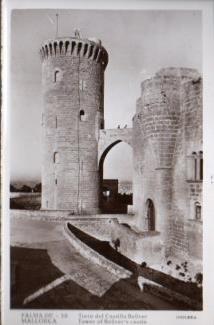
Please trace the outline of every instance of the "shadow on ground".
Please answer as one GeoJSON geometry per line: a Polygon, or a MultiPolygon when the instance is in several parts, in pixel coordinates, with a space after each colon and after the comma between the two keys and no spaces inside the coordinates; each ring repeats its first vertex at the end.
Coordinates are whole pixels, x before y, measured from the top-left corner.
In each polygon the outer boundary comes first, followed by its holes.
{"type": "Polygon", "coordinates": [[[11,247],[11,308],[52,309],[118,309],[167,310],[177,310],[182,309],[182,306],[167,302],[160,298],[146,292],[141,292],[137,284],[137,277],[134,275],[128,279],[121,280],[116,283],[101,297],[94,296],[73,281],[69,280],[61,284],[50,291],[44,294],[25,306],[23,306],[23,301],[26,297],[50,282],[63,275],[51,262],[46,250],[38,249],[33,249],[17,247],[11,247]]]}
{"type": "Polygon", "coordinates": [[[26,297],[42,287],[46,285],[52,281],[63,275],[61,271],[56,268],[51,262],[50,258],[46,250],[40,249],[35,249],[15,247],[11,247],[11,308],[23,308],[22,302],[26,297]]]}

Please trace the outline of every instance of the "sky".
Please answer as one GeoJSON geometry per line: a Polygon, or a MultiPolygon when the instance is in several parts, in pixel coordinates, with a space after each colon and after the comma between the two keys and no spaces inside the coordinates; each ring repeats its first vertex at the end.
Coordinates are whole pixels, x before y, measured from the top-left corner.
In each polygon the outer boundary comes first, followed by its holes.
{"type": "MultiPolygon", "coordinates": [[[[74,29],[79,29],[83,38],[93,37],[100,38],[109,55],[109,61],[105,74],[105,128],[116,128],[119,123],[122,127],[126,124],[132,128],[132,118],[135,112],[137,99],[140,95],[140,85],[142,81],[152,76],[160,69],[166,67],[183,67],[194,68],[202,73],[202,30],[201,13],[197,11],[169,11],[164,10],[158,11],[139,10],[135,11],[123,10],[35,10],[14,10],[11,19],[11,52],[10,69],[11,81],[10,94],[11,98],[10,117],[10,161],[11,181],[40,181],[41,175],[41,146],[42,142],[41,133],[42,90],[41,85],[41,63],[39,55],[40,46],[43,41],[55,37],[56,33],[55,14],[59,13],[59,21],[58,36],[74,36],[74,29]]],[[[104,178],[118,178],[122,180],[132,180],[132,150],[127,144],[121,143],[113,148],[106,157],[104,168],[104,178]]]]}

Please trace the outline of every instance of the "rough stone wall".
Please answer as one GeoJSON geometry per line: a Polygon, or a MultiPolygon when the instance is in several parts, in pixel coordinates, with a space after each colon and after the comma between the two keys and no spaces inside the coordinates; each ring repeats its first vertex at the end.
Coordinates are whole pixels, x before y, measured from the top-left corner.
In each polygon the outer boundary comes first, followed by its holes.
{"type": "Polygon", "coordinates": [[[42,208],[47,209],[70,210],[77,214],[94,213],[98,211],[99,185],[99,179],[97,159],[98,159],[98,143],[99,131],[104,125],[104,109],[103,105],[104,75],[104,71],[107,64],[108,56],[105,50],[100,44],[87,40],[73,39],[58,39],[54,41],[49,41],[44,44],[41,49],[42,61],[42,72],[43,94],[44,103],[42,120],[44,137],[43,144],[42,185],[42,208]]]}
{"type": "Polygon", "coordinates": [[[173,162],[172,204],[172,210],[170,218],[170,241],[171,253],[185,259],[191,258],[197,260],[202,260],[202,211],[201,214],[201,220],[196,220],[196,209],[195,204],[198,203],[202,206],[202,181],[199,174],[199,162],[198,153],[202,151],[202,81],[199,74],[194,73],[189,80],[182,80],[180,93],[181,103],[180,127],[177,137],[174,157],[173,162]],[[192,154],[192,153],[196,153],[196,161],[192,154]],[[197,165],[195,171],[195,161],[197,165]]]}
{"type": "Polygon", "coordinates": [[[154,259],[156,260],[156,263],[161,263],[162,251],[163,248],[160,241],[160,238],[157,233],[150,234],[147,232],[138,233],[136,232],[126,225],[120,224],[118,222],[118,215],[111,215],[115,218],[95,219],[87,219],[71,220],[71,223],[90,235],[100,240],[107,241],[114,247],[114,243],[118,238],[120,242],[119,251],[123,254],[132,260],[140,264],[145,261],[151,265],[154,259]]]}
{"type": "Polygon", "coordinates": [[[163,234],[166,232],[167,220],[169,216],[169,211],[171,199],[171,179],[172,175],[171,164],[174,151],[176,135],[178,130],[179,110],[179,96],[178,92],[179,82],[178,78],[173,75],[168,75],[165,71],[160,71],[155,77],[142,83],[142,88],[141,97],[138,101],[137,113],[134,117],[133,122],[133,130],[135,141],[133,141],[134,153],[134,210],[138,217],[140,227],[145,230],[147,229],[146,202],[149,199],[153,201],[155,212],[155,229],[163,234]]]}
{"type": "Polygon", "coordinates": [[[155,212],[155,230],[160,231],[160,236],[165,248],[165,255],[181,253],[186,256],[191,252],[196,258],[200,258],[202,241],[201,236],[201,222],[194,220],[193,206],[196,200],[201,203],[201,181],[191,181],[187,179],[188,157],[193,151],[197,153],[202,150],[202,115],[201,92],[201,80],[196,70],[180,68],[169,68],[160,70],[153,78],[143,82],[141,96],[137,102],[136,114],[133,119],[133,157],[134,167],[133,190],[133,209],[138,227],[143,230],[148,230],[147,209],[147,199],[153,200],[155,212]],[[196,236],[198,248],[194,246],[196,236]]]}

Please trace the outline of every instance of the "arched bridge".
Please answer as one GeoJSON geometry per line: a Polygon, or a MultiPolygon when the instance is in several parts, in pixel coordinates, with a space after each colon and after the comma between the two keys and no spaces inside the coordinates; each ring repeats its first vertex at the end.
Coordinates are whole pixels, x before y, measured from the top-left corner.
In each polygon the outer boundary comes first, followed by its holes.
{"type": "Polygon", "coordinates": [[[117,144],[121,142],[124,142],[128,144],[132,147],[132,128],[125,128],[121,129],[117,128],[119,129],[106,129],[100,130],[100,134],[98,146],[98,163],[103,162],[108,152],[117,144]]]}

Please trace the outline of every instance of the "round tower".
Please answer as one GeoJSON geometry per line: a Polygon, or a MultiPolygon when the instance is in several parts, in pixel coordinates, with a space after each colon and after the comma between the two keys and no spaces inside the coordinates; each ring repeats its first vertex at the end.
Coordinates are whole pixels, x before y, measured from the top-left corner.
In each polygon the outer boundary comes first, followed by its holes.
{"type": "Polygon", "coordinates": [[[69,210],[75,214],[88,214],[97,213],[99,204],[98,200],[99,196],[99,178],[97,161],[99,129],[104,128],[104,73],[108,60],[108,55],[106,50],[102,46],[100,41],[84,39],[73,37],[71,38],[59,38],[58,39],[45,41],[40,50],[42,61],[43,114],[42,116],[43,134],[42,192],[42,209],[69,210]]]}
{"type": "Polygon", "coordinates": [[[134,191],[133,195],[134,199],[134,209],[139,218],[139,223],[144,230],[155,230],[168,233],[167,229],[171,203],[173,174],[173,160],[176,153],[175,151],[176,141],[180,127],[182,106],[181,103],[181,85],[186,82],[194,79],[197,75],[195,70],[180,68],[166,68],[161,70],[152,78],[144,81],[141,85],[141,95],[138,100],[136,113],[133,119],[133,128],[134,146],[133,150],[134,160],[134,191]],[[152,202],[153,210],[149,208],[149,202],[152,202]]]}

